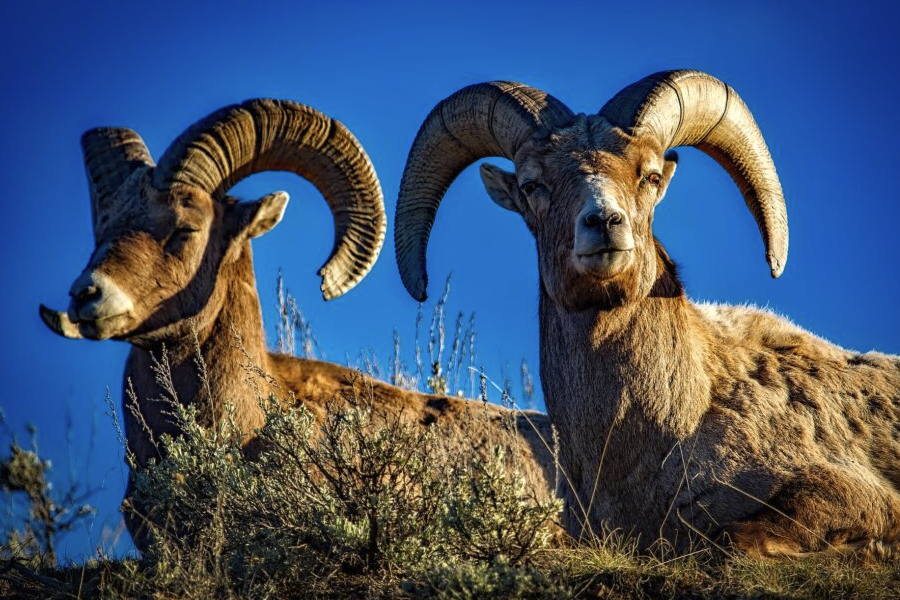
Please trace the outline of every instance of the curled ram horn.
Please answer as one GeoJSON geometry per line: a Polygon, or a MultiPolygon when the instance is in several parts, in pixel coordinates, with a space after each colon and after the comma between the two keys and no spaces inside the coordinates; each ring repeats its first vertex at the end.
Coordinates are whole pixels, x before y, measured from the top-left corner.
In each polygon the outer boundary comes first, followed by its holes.
{"type": "Polygon", "coordinates": [[[143,168],[153,167],[154,163],[140,135],[128,128],[112,127],[103,127],[89,130],[82,135],[81,142],[91,199],[93,229],[96,241],[113,208],[113,195],[134,172],[143,168]]]}
{"type": "Polygon", "coordinates": [[[654,74],[626,87],[604,105],[599,114],[615,125],[634,134],[649,134],[656,138],[664,148],[691,146],[698,148],[713,158],[732,176],[757,224],[764,241],[767,259],[773,277],[778,277],[785,267],[788,248],[788,230],[786,208],[780,182],[767,146],[751,113],[741,98],[731,87],[709,74],[690,70],[674,70],[654,74]]]}
{"type": "Polygon", "coordinates": [[[162,156],[154,173],[153,183],[157,189],[166,189],[180,185],[195,186],[220,199],[237,182],[255,173],[271,170],[282,170],[294,172],[315,185],[331,208],[335,229],[335,244],[329,257],[319,272],[323,280],[321,290],[327,300],[341,295],[356,285],[374,265],[384,240],[386,224],[381,188],[371,162],[356,138],[339,122],[310,107],[289,101],[258,99],[223,108],[194,124],[172,143],[162,156]]]}
{"type": "Polygon", "coordinates": [[[395,247],[398,265],[403,283],[411,295],[419,301],[425,301],[427,284],[426,253],[428,240],[440,202],[449,186],[462,170],[481,158],[497,156],[513,159],[520,146],[538,131],[550,131],[570,121],[574,115],[563,103],[541,90],[516,82],[496,81],[466,87],[442,101],[432,110],[419,130],[409,155],[401,183],[396,212],[395,247]]]}

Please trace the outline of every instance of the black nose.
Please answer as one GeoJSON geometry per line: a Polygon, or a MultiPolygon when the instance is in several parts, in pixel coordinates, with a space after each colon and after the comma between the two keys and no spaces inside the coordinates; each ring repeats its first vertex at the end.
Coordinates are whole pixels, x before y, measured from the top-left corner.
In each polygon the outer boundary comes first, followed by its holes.
{"type": "Polygon", "coordinates": [[[79,288],[70,291],[70,295],[78,305],[83,305],[95,300],[100,297],[100,289],[92,283],[87,283],[87,284],[79,288]]]}
{"type": "Polygon", "coordinates": [[[624,220],[623,213],[616,211],[612,211],[606,214],[604,219],[604,214],[598,211],[588,213],[584,218],[585,226],[592,228],[600,228],[604,227],[609,228],[622,224],[624,220]]]}

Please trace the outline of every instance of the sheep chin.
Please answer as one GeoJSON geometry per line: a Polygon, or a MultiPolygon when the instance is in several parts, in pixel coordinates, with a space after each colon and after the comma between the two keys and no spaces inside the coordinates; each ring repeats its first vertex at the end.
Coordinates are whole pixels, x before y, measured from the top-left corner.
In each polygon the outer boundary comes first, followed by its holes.
{"type": "Polygon", "coordinates": [[[591,254],[576,254],[574,262],[576,270],[579,274],[605,280],[615,277],[623,272],[633,263],[633,251],[629,249],[604,249],[591,254]]]}
{"type": "Polygon", "coordinates": [[[85,320],[77,322],[77,327],[81,337],[85,339],[96,340],[103,340],[111,338],[122,339],[126,338],[129,330],[129,325],[130,318],[128,314],[123,313],[95,320],[85,320]]]}

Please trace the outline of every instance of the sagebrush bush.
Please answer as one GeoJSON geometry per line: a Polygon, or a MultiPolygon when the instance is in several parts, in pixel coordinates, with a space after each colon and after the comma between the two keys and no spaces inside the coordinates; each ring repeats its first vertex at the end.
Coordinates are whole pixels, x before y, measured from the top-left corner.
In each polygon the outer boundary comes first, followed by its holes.
{"type": "Polygon", "coordinates": [[[326,588],[335,576],[398,577],[416,579],[437,568],[472,563],[518,565],[549,542],[551,521],[561,508],[559,501],[539,503],[524,495],[524,479],[512,470],[501,447],[487,457],[450,457],[441,451],[433,430],[379,410],[370,400],[363,377],[348,383],[345,395],[330,402],[321,424],[302,406],[286,408],[273,397],[263,402],[267,420],[248,447],[230,418],[217,429],[202,428],[193,409],[172,402],[172,413],[183,435],[160,439],[162,459],[135,473],[134,507],[152,507],[144,515],[154,539],[146,557],[155,585],[220,595],[224,589],[247,591],[248,582],[254,582],[256,591],[294,590],[300,581],[314,581],[326,588]]]}
{"type": "Polygon", "coordinates": [[[520,477],[510,477],[504,449],[497,445],[488,459],[477,457],[451,470],[449,493],[443,508],[448,544],[455,555],[490,563],[502,558],[515,565],[533,552],[548,545],[550,533],[546,523],[562,510],[561,500],[542,503],[525,501],[525,481],[520,477]]]}

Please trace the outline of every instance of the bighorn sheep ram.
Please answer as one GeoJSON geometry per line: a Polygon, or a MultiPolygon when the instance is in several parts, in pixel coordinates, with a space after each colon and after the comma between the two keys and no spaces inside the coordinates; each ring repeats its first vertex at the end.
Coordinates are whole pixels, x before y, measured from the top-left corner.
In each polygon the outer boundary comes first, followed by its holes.
{"type": "MultiPolygon", "coordinates": [[[[267,352],[249,240],[270,230],[280,221],[289,197],[281,191],[252,202],[239,202],[225,194],[234,184],[251,174],[268,170],[289,170],[314,183],[332,209],[336,231],[333,252],[321,270],[323,295],[327,300],[345,293],[360,281],[374,264],[383,242],[386,222],[382,194],[374,169],[360,144],[342,124],[311,108],[290,101],[253,100],[216,111],[187,129],[165,152],[156,167],[138,133],[126,128],[101,128],[85,132],[82,142],[90,188],[96,247],[86,267],[71,286],[68,312],[56,312],[41,306],[40,316],[53,331],[68,338],[127,340],[132,346],[123,375],[132,383],[147,430],[129,410],[124,411],[127,441],[140,466],[159,453],[152,439],[176,431],[164,404],[150,399],[163,397],[150,367],[165,346],[179,402],[195,404],[210,426],[224,419],[226,401],[235,405],[235,423],[248,435],[265,420],[258,396],[273,391],[283,398],[290,392],[320,418],[326,405],[357,373],[338,365],[267,352]],[[273,377],[271,387],[247,376],[246,363],[251,362],[273,377]],[[208,370],[209,389],[201,388],[195,361],[197,346],[208,370]]],[[[383,413],[405,415],[410,421],[436,425],[450,448],[484,448],[509,438],[504,429],[505,410],[491,405],[482,419],[480,403],[407,391],[365,378],[374,406],[383,413]]],[[[550,437],[546,415],[518,415],[518,458],[529,490],[542,500],[550,495],[553,460],[540,437],[550,437]]],[[[127,525],[140,546],[138,522],[131,517],[127,525]]]]}
{"type": "Polygon", "coordinates": [[[425,251],[438,206],[448,186],[464,168],[482,157],[499,156],[514,161],[515,174],[483,163],[480,172],[489,196],[500,206],[519,213],[535,239],[539,269],[540,371],[548,412],[561,437],[561,465],[572,487],[563,491],[567,504],[565,525],[573,535],[607,526],[637,535],[644,549],[661,538],[683,551],[695,540],[727,541],[753,555],[772,556],[859,548],[890,552],[900,533],[900,358],[876,353],[860,354],[837,347],[770,312],[756,308],[692,303],[686,297],[675,266],[651,231],[654,211],[674,173],[677,157],[669,148],[693,145],[716,159],[734,178],[761,232],[773,278],[784,269],[788,244],[786,212],[781,187],[767,147],[749,110],[732,88],[705,73],[672,70],[652,75],[622,90],[595,115],[575,114],[553,96],[520,83],[494,82],[466,87],[439,103],[425,120],[411,149],[401,185],[395,235],[398,265],[406,288],[419,301],[426,297],[425,251]]]}

